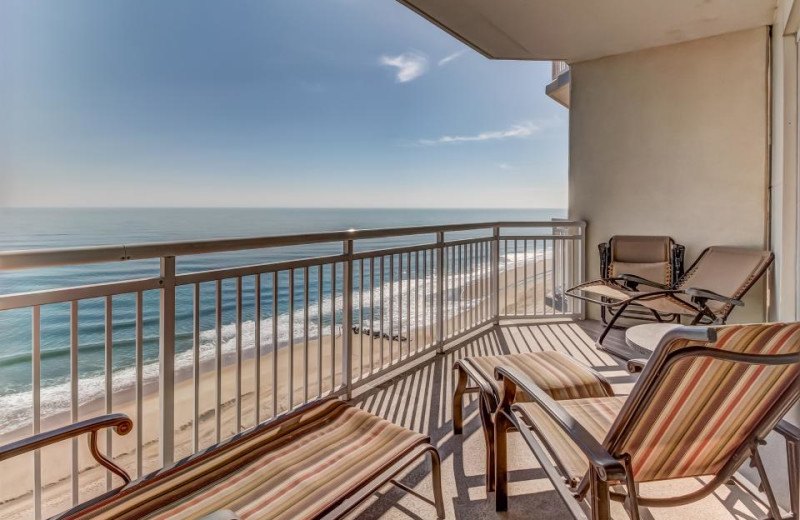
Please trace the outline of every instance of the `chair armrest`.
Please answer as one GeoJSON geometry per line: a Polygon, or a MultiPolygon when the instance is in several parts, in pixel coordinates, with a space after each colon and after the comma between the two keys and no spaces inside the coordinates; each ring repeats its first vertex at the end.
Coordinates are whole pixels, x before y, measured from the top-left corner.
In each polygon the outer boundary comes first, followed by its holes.
{"type": "Polygon", "coordinates": [[[629,274],[620,274],[617,278],[633,284],[635,285],[631,288],[634,290],[636,285],[644,285],[664,290],[670,289],[670,286],[663,284],[658,283],[635,275],[629,274]]]}
{"type": "Polygon", "coordinates": [[[631,359],[627,361],[627,369],[629,373],[638,373],[642,372],[647,363],[647,359],[635,358],[636,359],[631,359]]]}
{"type": "Polygon", "coordinates": [[[96,461],[119,476],[127,483],[131,480],[127,473],[102,455],[97,448],[97,431],[107,428],[112,428],[118,435],[125,435],[132,431],[133,423],[125,414],[115,413],[92,418],[39,434],[0,447],[0,461],[4,460],[66,440],[88,433],[90,451],[96,461]]]}
{"type": "Polygon", "coordinates": [[[800,427],[794,425],[785,420],[781,420],[778,424],[774,429],[777,433],[781,434],[786,440],[791,442],[800,443],[800,427]]]}
{"type": "Polygon", "coordinates": [[[555,401],[520,371],[514,368],[501,366],[495,369],[495,377],[499,380],[503,380],[507,388],[510,384],[524,392],[552,418],[555,424],[565,432],[575,443],[587,457],[591,463],[598,471],[600,478],[607,480],[621,480],[625,478],[625,469],[621,462],[616,459],[579,423],[570,415],[555,401]]]}
{"type": "Polygon", "coordinates": [[[727,297],[719,294],[712,291],[698,288],[689,288],[682,291],[684,293],[692,297],[700,304],[704,306],[707,300],[714,300],[735,306],[742,306],[745,304],[740,300],[727,297]]]}

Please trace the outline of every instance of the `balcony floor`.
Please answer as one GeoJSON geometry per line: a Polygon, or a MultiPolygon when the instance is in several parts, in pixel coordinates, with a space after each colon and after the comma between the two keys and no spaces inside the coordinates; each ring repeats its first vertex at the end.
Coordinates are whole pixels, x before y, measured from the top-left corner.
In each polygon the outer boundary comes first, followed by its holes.
{"type": "MultiPolygon", "coordinates": [[[[513,435],[509,446],[510,480],[509,512],[495,513],[493,493],[487,496],[484,486],[484,445],[475,398],[471,396],[465,409],[464,435],[455,437],[452,432],[452,393],[454,386],[452,366],[455,360],[465,356],[556,350],[563,351],[594,367],[611,381],[618,395],[628,394],[635,379],[628,374],[621,362],[594,349],[593,341],[601,327],[598,322],[561,321],[501,324],[464,340],[459,346],[393,378],[376,384],[353,398],[353,403],[396,423],[430,435],[442,458],[443,484],[447,519],[558,519],[570,517],[558,494],[518,435],[513,435]]],[[[351,517],[361,520],[380,519],[435,519],[434,507],[423,500],[432,496],[428,462],[424,462],[402,475],[401,482],[418,492],[422,499],[389,486],[357,510],[351,517]]],[[[765,510],[739,487],[723,486],[710,496],[693,504],[675,508],[642,510],[642,520],[701,518],[705,520],[725,519],[756,520],[765,517],[765,510]]],[[[666,495],[697,488],[698,481],[688,480],[659,485],[649,490],[650,494],[666,495]]],[[[613,504],[613,518],[628,518],[620,504],[613,504]]],[[[607,339],[624,347],[621,332],[615,332],[607,339]]]]}

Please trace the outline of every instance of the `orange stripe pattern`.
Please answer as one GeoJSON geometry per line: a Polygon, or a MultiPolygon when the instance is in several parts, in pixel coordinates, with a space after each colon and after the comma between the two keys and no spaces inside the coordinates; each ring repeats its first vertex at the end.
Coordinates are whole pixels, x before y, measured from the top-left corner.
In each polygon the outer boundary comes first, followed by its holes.
{"type": "MultiPolygon", "coordinates": [[[[539,387],[556,400],[612,396],[613,392],[610,384],[600,374],[563,353],[554,351],[544,351],[542,352],[466,358],[458,362],[470,365],[473,373],[479,373],[492,387],[498,403],[501,399],[503,390],[500,382],[494,378],[494,369],[501,366],[517,368],[539,387]]],[[[515,401],[520,402],[530,400],[519,391],[515,401]]]]}
{"type": "Polygon", "coordinates": [[[428,437],[401,427],[337,400],[330,400],[310,409],[307,413],[275,428],[268,428],[234,445],[234,449],[218,450],[199,463],[187,464],[173,475],[150,483],[151,477],[132,483],[130,492],[125,491],[105,505],[75,518],[105,520],[143,519],[154,520],[177,520],[198,518],[222,509],[231,509],[243,520],[297,520],[318,518],[341,499],[352,494],[379,474],[386,466],[400,459],[409,449],[428,442],[428,437]]]}

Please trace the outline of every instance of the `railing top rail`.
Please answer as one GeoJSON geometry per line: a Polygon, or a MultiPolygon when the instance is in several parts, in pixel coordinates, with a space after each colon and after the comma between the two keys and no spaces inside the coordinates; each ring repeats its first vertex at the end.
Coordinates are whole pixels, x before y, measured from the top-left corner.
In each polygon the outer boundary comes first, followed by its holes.
{"type": "Polygon", "coordinates": [[[558,220],[554,221],[513,221],[421,226],[375,229],[368,229],[272,236],[215,239],[83,247],[33,250],[24,250],[0,252],[0,270],[19,270],[49,267],[69,266],[205,254],[277,247],[292,246],[349,240],[359,240],[462,231],[510,227],[584,227],[585,223],[581,221],[558,220]]]}

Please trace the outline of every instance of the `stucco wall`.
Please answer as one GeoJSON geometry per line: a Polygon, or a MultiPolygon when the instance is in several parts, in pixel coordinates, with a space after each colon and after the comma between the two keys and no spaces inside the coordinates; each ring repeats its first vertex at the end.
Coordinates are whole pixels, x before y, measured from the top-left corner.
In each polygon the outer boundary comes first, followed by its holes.
{"type": "MultiPolygon", "coordinates": [[[[646,234],[669,235],[687,246],[687,266],[708,245],[733,245],[763,247],[767,244],[767,189],[768,183],[767,90],[768,28],[759,28],[686,43],[572,64],[570,122],[569,217],[588,221],[588,276],[599,276],[596,244],[615,234],[646,234]]],[[[735,310],[730,321],[762,321],[764,316],[764,283],[752,289],[744,308],[735,310]]]]}

